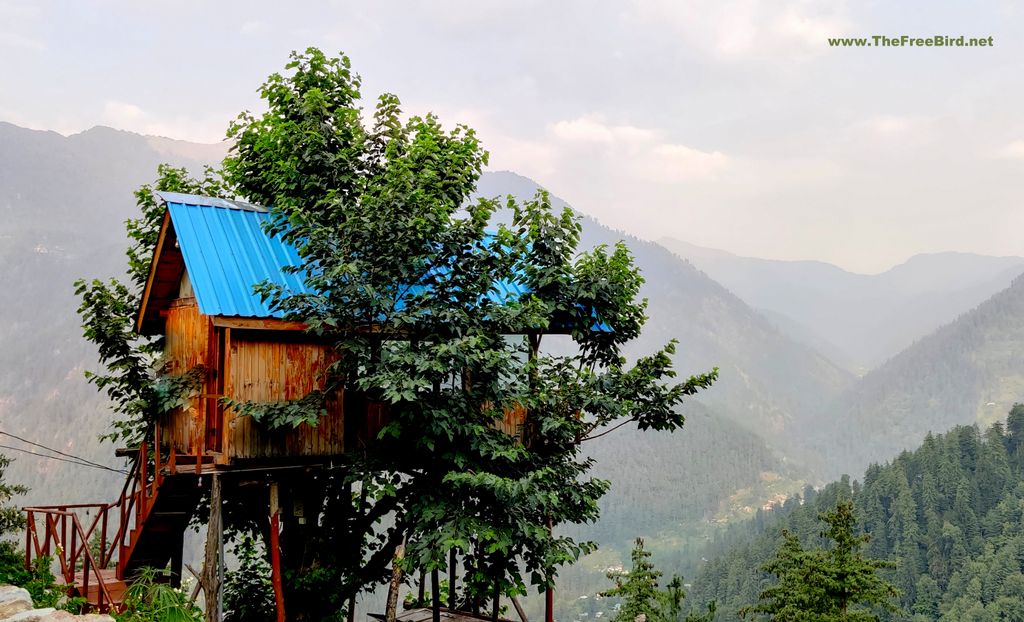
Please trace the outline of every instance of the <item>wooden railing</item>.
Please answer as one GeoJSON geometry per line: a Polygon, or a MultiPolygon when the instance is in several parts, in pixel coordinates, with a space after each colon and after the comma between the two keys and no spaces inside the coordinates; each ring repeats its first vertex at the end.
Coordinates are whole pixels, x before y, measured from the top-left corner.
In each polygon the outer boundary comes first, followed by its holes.
{"type": "MultiPolygon", "coordinates": [[[[101,521],[105,526],[111,505],[88,505],[84,504],[58,507],[39,507],[27,508],[26,564],[31,565],[33,557],[55,558],[59,564],[62,577],[67,585],[76,585],[76,571],[81,564],[82,580],[81,595],[88,599],[91,584],[96,586],[97,598],[95,603],[87,603],[103,612],[108,611],[115,603],[100,571],[106,567],[110,560],[105,553],[105,536],[101,535],[102,545],[101,560],[97,561],[89,545],[91,536],[101,521]],[[88,530],[83,529],[77,512],[89,508],[96,508],[98,512],[88,530]],[[44,527],[42,538],[37,524],[38,519],[42,521],[44,527]]],[[[101,528],[101,534],[106,530],[101,528]]]]}
{"type": "Polygon", "coordinates": [[[59,564],[61,576],[67,585],[76,585],[76,573],[81,570],[81,595],[88,598],[90,586],[96,585],[97,601],[88,604],[104,612],[116,605],[100,571],[110,567],[116,555],[116,577],[123,580],[133,541],[135,527],[144,523],[154,504],[159,487],[163,480],[163,469],[175,471],[175,458],[173,450],[165,463],[158,448],[150,457],[151,444],[148,439],[139,446],[119,497],[115,502],[107,504],[80,504],[25,507],[27,524],[25,548],[26,566],[31,567],[34,558],[47,557],[59,564]],[[112,537],[108,538],[112,520],[116,522],[116,530],[112,537]],[[97,550],[93,551],[90,546],[95,538],[97,550]]]}

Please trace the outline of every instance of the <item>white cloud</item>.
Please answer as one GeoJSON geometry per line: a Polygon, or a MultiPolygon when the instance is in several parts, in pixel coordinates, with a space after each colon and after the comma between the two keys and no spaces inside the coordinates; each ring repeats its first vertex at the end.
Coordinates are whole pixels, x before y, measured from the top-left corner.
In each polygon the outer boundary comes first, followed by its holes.
{"type": "Polygon", "coordinates": [[[0,31],[0,47],[6,47],[37,51],[43,51],[47,49],[45,42],[39,39],[12,32],[0,31]]]}
{"type": "Polygon", "coordinates": [[[219,116],[210,115],[202,119],[197,119],[181,115],[162,117],[152,114],[136,104],[114,100],[108,100],[104,103],[102,122],[115,128],[126,130],[149,136],[168,137],[202,143],[213,143],[222,140],[230,115],[219,116]]]}
{"type": "Polygon", "coordinates": [[[923,130],[933,123],[934,119],[928,117],[917,115],[880,115],[865,120],[859,123],[857,127],[881,136],[889,136],[904,135],[908,133],[923,130]]]}
{"type": "Polygon", "coordinates": [[[242,35],[253,36],[261,35],[267,32],[268,28],[266,23],[262,21],[257,21],[247,21],[242,24],[240,28],[240,32],[242,35]]]}
{"type": "Polygon", "coordinates": [[[997,155],[1000,157],[1010,159],[1020,159],[1024,160],[1024,140],[1014,140],[998,150],[997,155]]]}
{"type": "Polygon", "coordinates": [[[770,59],[783,62],[827,50],[827,38],[844,35],[852,30],[844,2],[825,2],[818,0],[791,0],[781,3],[762,0],[634,0],[632,13],[641,20],[650,23],[655,29],[670,28],[688,47],[709,52],[711,56],[724,61],[759,61],[770,59]]]}
{"type": "Polygon", "coordinates": [[[558,121],[550,126],[550,130],[555,138],[570,142],[591,142],[612,145],[618,143],[624,143],[632,145],[653,142],[655,135],[653,131],[629,125],[607,125],[599,115],[586,115],[575,119],[558,121]]]}
{"type": "Polygon", "coordinates": [[[651,149],[651,156],[644,164],[640,173],[652,180],[667,183],[675,183],[703,179],[714,179],[729,166],[729,158],[719,151],[706,152],[677,144],[660,144],[651,149]]]}
{"type": "Polygon", "coordinates": [[[135,124],[141,120],[146,116],[142,109],[138,105],[112,100],[107,100],[104,105],[104,118],[118,127],[122,127],[135,124]]]}
{"type": "Polygon", "coordinates": [[[665,140],[662,131],[625,124],[607,123],[602,116],[591,114],[568,120],[563,120],[549,125],[547,140],[554,150],[565,158],[596,157],[613,170],[630,173],[643,180],[664,183],[677,183],[714,178],[728,166],[730,158],[718,151],[706,151],[665,140]],[[597,153],[593,150],[594,146],[601,146],[597,153]]]}

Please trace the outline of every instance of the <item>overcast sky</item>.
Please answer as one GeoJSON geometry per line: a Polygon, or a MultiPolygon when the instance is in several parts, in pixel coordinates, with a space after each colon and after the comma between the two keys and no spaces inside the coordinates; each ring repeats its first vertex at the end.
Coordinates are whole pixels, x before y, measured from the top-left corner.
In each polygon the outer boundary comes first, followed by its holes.
{"type": "Polygon", "coordinates": [[[859,272],[879,272],[917,253],[951,250],[1024,256],[1024,5],[1020,2],[709,0],[531,1],[341,2],[0,0],[0,120],[68,134],[99,124],[146,133],[207,142],[222,139],[227,122],[243,109],[260,109],[256,90],[266,75],[283,67],[289,51],[313,45],[350,54],[370,103],[383,90],[399,94],[409,112],[435,111],[447,124],[467,123],[478,129],[491,153],[491,168],[525,174],[608,225],[651,239],[665,235],[750,256],[828,261],[859,272]],[[993,48],[829,48],[828,36],[993,36],[993,48]]]}

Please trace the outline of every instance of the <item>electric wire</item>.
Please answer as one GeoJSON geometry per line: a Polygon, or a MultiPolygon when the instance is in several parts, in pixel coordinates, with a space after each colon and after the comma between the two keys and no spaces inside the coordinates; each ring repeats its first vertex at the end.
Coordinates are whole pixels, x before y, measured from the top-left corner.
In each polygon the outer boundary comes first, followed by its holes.
{"type": "Polygon", "coordinates": [[[0,435],[7,436],[28,444],[59,455],[49,455],[23,448],[6,445],[0,445],[0,448],[23,453],[46,459],[54,460],[91,468],[104,470],[127,475],[127,471],[94,462],[41,444],[1,430],[0,435]]]}

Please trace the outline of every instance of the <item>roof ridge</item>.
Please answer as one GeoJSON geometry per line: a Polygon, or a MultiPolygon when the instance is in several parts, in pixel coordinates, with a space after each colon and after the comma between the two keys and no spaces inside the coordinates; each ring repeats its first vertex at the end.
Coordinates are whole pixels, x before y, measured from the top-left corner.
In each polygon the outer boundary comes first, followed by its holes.
{"type": "Polygon", "coordinates": [[[153,192],[166,203],[171,203],[197,206],[240,210],[253,212],[266,213],[269,211],[266,207],[242,201],[184,193],[164,191],[153,192]]]}

